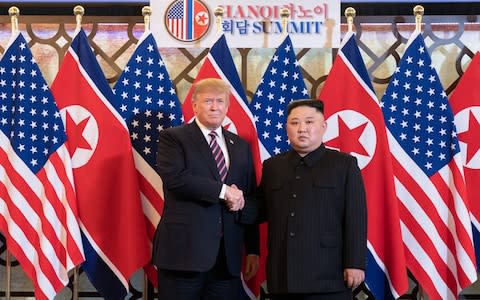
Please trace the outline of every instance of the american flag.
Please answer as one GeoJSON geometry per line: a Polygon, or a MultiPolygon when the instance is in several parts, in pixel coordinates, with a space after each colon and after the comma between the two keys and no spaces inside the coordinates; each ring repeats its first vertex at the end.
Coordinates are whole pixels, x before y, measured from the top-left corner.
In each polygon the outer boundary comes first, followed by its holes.
{"type": "Polygon", "coordinates": [[[480,188],[477,187],[480,180],[480,84],[480,52],[477,52],[457,85],[450,98],[450,102],[454,114],[462,156],[468,198],[471,210],[472,228],[474,240],[478,270],[480,259],[480,188]]]}
{"type": "Polygon", "coordinates": [[[260,143],[263,145],[262,154],[262,160],[274,155],[287,151],[290,147],[284,126],[286,122],[287,112],[287,105],[293,100],[305,98],[309,98],[309,96],[294,50],[290,37],[288,35],[275,52],[266,70],[250,104],[250,108],[253,113],[260,143]],[[265,149],[268,153],[265,156],[265,149]]]}
{"type": "Polygon", "coordinates": [[[384,119],[367,71],[356,42],[354,32],[349,32],[345,36],[338,54],[319,97],[325,104],[325,115],[328,125],[324,138],[326,145],[355,156],[361,169],[366,191],[368,212],[368,248],[366,277],[365,281],[369,289],[377,300],[386,299],[396,299],[406,292],[408,288],[408,283],[403,246],[400,228],[397,200],[394,187],[393,174],[386,133],[384,119]]]}
{"type": "MultiPolygon", "coordinates": [[[[137,47],[114,88],[115,98],[113,104],[116,109],[124,119],[128,127],[134,151],[136,168],[138,172],[141,192],[142,204],[146,220],[147,232],[151,242],[153,242],[154,233],[160,219],[163,208],[163,192],[161,179],[157,172],[156,162],[158,135],[164,129],[182,124],[183,118],[181,106],[163,60],[158,50],[157,44],[151,32],[147,31],[140,40],[137,47]]],[[[156,274],[151,266],[146,271],[151,282],[156,283],[157,279],[156,274]]]]}
{"type": "Polygon", "coordinates": [[[454,123],[453,114],[420,32],[416,31],[411,37],[405,52],[392,78],[382,99],[382,105],[393,161],[396,193],[399,200],[400,222],[408,267],[431,299],[456,299],[461,290],[475,281],[477,277],[468,204],[466,200],[466,193],[459,144],[454,123]]]}
{"type": "Polygon", "coordinates": [[[22,34],[16,33],[12,38],[0,63],[0,185],[0,227],[7,240],[8,248],[18,260],[26,273],[33,283],[36,299],[52,299],[69,281],[67,272],[83,261],[84,257],[77,215],[77,210],[70,157],[65,144],[66,136],[59,110],[34,58],[22,34]]]}
{"type": "Polygon", "coordinates": [[[185,11],[185,5],[184,0],[178,0],[173,3],[167,13],[167,25],[171,32],[178,38],[182,39],[186,39],[187,28],[187,20],[185,16],[184,9],[185,11]]]}
{"type": "Polygon", "coordinates": [[[210,15],[207,7],[201,0],[176,0],[167,8],[166,17],[166,26],[168,31],[177,39],[184,41],[192,41],[198,39],[206,33],[210,24],[210,15]]]}

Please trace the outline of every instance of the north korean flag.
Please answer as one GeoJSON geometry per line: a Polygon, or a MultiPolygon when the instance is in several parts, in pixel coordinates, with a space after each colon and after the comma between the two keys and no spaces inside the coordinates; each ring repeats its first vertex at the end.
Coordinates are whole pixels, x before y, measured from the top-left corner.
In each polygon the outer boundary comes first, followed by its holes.
{"type": "Polygon", "coordinates": [[[74,37],[52,86],[52,92],[66,124],[67,143],[72,159],[74,180],[78,203],[80,223],[86,260],[83,267],[93,285],[106,299],[123,299],[128,291],[128,279],[135,271],[148,263],[151,256],[141,202],[137,177],[128,130],[123,120],[111,104],[113,94],[92,51],[85,32],[81,29],[76,32],[74,37]]]}
{"type": "Polygon", "coordinates": [[[368,75],[366,68],[355,40],[355,35],[350,31],[345,37],[340,50],[319,97],[325,103],[325,117],[328,127],[324,137],[327,146],[355,156],[361,170],[366,190],[368,214],[368,248],[366,278],[366,284],[376,299],[396,299],[406,292],[408,287],[404,252],[400,228],[398,207],[395,193],[392,166],[383,116],[368,75]]]}
{"type": "Polygon", "coordinates": [[[480,87],[478,83],[480,82],[480,53],[477,53],[472,60],[469,65],[452,94],[450,98],[450,102],[455,118],[455,124],[457,128],[464,168],[465,181],[467,190],[467,196],[471,211],[472,225],[472,230],[475,246],[477,265],[477,270],[480,262],[480,191],[478,184],[480,180],[480,87]]]}

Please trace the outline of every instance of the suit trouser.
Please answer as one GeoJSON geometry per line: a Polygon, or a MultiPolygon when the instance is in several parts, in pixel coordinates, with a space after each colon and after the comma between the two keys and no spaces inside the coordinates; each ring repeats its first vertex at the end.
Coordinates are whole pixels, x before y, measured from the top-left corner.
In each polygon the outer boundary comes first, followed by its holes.
{"type": "Polygon", "coordinates": [[[164,300],[213,300],[236,299],[239,293],[239,277],[233,276],[229,273],[226,261],[224,243],[222,238],[215,264],[209,271],[205,272],[180,271],[160,269],[158,271],[158,289],[159,299],[164,300]]]}

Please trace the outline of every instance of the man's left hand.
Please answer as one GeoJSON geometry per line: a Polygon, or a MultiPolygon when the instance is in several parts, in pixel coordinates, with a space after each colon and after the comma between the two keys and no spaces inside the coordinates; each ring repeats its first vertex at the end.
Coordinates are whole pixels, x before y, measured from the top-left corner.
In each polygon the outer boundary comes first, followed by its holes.
{"type": "Polygon", "coordinates": [[[365,277],[365,273],[363,269],[345,268],[343,274],[345,283],[348,288],[355,289],[364,281],[365,277]]]}
{"type": "Polygon", "coordinates": [[[244,279],[246,281],[250,280],[257,272],[259,267],[259,256],[254,254],[250,254],[246,256],[245,264],[244,279]]]}

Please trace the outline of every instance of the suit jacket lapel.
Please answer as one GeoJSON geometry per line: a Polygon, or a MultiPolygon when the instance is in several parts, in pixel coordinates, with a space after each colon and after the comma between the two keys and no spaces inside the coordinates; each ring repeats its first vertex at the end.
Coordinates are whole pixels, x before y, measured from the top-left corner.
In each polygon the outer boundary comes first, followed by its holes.
{"type": "Polygon", "coordinates": [[[225,138],[226,145],[229,157],[230,164],[228,170],[227,177],[227,181],[231,171],[235,169],[235,162],[238,162],[240,158],[238,156],[237,147],[235,147],[235,139],[233,138],[233,134],[226,130],[226,129],[222,128],[223,134],[225,138]]]}
{"type": "Polygon", "coordinates": [[[189,128],[189,132],[192,138],[192,142],[194,146],[198,149],[202,157],[204,162],[206,162],[211,172],[215,179],[220,180],[220,177],[216,163],[214,159],[210,148],[206,140],[197,124],[194,121],[188,124],[189,128]]]}

